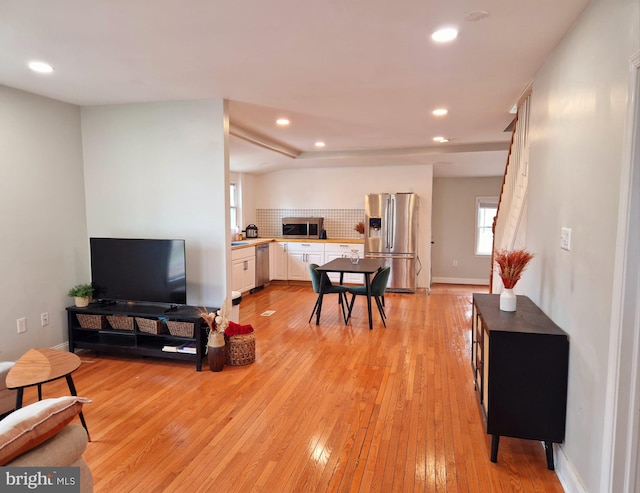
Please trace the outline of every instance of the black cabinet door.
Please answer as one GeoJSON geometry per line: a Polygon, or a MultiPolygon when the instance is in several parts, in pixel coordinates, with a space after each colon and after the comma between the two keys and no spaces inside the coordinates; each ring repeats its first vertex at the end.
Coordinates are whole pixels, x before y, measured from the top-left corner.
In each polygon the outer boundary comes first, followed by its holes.
{"type": "Polygon", "coordinates": [[[489,367],[487,429],[488,434],[556,442],[563,442],[565,433],[565,426],[569,345],[567,335],[544,334],[496,331],[489,334],[489,367]]]}

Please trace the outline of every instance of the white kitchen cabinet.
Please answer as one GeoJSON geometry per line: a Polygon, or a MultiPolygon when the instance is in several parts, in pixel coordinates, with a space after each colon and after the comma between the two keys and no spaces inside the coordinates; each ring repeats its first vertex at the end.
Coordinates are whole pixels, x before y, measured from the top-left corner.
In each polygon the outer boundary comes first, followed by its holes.
{"type": "Polygon", "coordinates": [[[288,255],[288,280],[311,281],[309,265],[313,263],[320,265],[324,263],[324,243],[302,242],[292,242],[287,243],[288,255]]]}
{"type": "MultiPolygon", "coordinates": [[[[364,245],[360,244],[338,243],[327,243],[325,246],[325,263],[326,263],[336,258],[346,257],[347,258],[351,257],[352,250],[357,250],[360,258],[364,258],[364,245]]],[[[364,276],[361,274],[345,273],[343,277],[343,283],[348,284],[364,284],[364,276]]],[[[340,281],[340,273],[328,273],[329,277],[332,282],[337,283],[340,281]]]]}
{"type": "Polygon", "coordinates": [[[255,246],[251,246],[233,250],[231,254],[232,260],[232,290],[240,292],[245,292],[255,288],[255,277],[256,263],[255,246]]]}
{"type": "Polygon", "coordinates": [[[272,242],[270,245],[270,280],[288,280],[288,242],[272,242]]]}

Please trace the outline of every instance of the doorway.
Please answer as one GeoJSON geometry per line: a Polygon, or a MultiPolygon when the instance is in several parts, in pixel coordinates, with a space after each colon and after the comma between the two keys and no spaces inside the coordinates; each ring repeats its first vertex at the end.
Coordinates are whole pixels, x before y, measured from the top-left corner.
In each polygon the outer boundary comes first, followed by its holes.
{"type": "Polygon", "coordinates": [[[609,359],[608,398],[609,405],[606,410],[605,435],[611,437],[603,452],[602,491],[615,492],[631,492],[640,491],[640,296],[640,52],[631,59],[629,94],[630,105],[628,112],[621,185],[617,256],[614,276],[614,297],[612,305],[612,318],[609,359]]]}

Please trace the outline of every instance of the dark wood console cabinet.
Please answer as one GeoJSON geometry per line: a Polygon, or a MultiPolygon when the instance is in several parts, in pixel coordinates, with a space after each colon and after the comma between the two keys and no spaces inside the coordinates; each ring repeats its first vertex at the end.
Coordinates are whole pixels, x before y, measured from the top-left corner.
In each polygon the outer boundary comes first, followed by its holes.
{"type": "Polygon", "coordinates": [[[496,463],[500,436],[504,436],[542,441],[545,445],[548,469],[554,470],[553,450],[552,443],[560,443],[564,440],[566,416],[568,373],[569,343],[568,336],[537,307],[527,296],[517,296],[517,310],[513,312],[499,311],[499,295],[474,293],[473,299],[471,360],[475,383],[488,433],[492,435],[491,461],[496,463]]]}
{"type": "Polygon", "coordinates": [[[197,372],[202,370],[202,360],[205,354],[207,337],[206,324],[200,317],[196,307],[182,306],[166,311],[164,307],[151,305],[143,305],[123,303],[109,304],[95,303],[83,308],[72,306],[67,308],[68,322],[69,351],[74,353],[76,349],[87,349],[99,352],[106,352],[195,361],[197,372]],[[105,323],[102,329],[81,328],[77,314],[108,316],[139,317],[153,320],[187,322],[194,324],[193,337],[185,337],[175,336],[168,333],[152,334],[140,331],[132,319],[133,330],[115,330],[105,323]],[[191,342],[195,343],[196,349],[196,354],[163,351],[164,346],[178,346],[191,342]]]}

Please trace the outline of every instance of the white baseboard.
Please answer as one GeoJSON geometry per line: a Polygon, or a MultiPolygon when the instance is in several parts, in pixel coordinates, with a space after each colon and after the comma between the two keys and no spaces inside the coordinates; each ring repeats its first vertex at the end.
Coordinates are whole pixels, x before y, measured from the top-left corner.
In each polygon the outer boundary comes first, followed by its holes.
{"type": "Polygon", "coordinates": [[[562,447],[556,444],[553,444],[554,449],[555,471],[565,492],[568,493],[587,493],[587,491],[582,483],[573,466],[566,456],[562,447]]]}
{"type": "Polygon", "coordinates": [[[64,351],[69,351],[69,345],[68,341],[66,341],[62,343],[52,347],[51,349],[61,350],[64,351]]]}
{"type": "Polygon", "coordinates": [[[485,278],[481,279],[465,278],[460,278],[438,277],[432,277],[432,284],[438,283],[451,284],[479,285],[489,285],[489,280],[485,278]]]}

